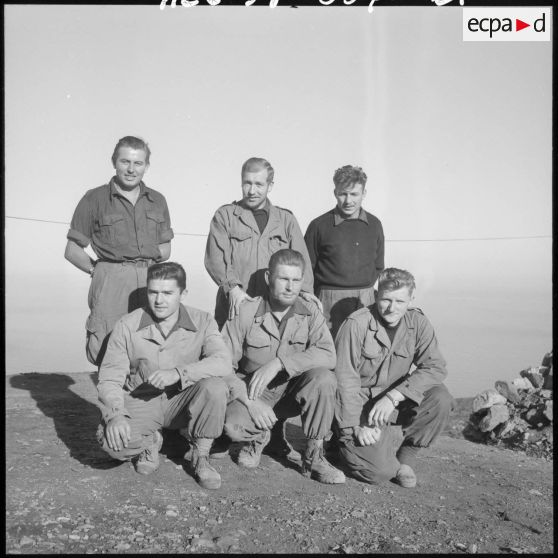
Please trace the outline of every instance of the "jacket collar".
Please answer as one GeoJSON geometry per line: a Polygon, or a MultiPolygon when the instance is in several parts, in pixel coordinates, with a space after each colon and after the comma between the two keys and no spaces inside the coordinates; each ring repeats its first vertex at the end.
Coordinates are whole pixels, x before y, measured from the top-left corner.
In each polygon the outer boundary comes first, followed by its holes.
{"type": "MultiPolygon", "coordinates": [[[[185,306],[181,304],[179,308],[179,314],[177,322],[173,329],[181,328],[195,332],[199,330],[195,325],[185,306]]],[[[137,331],[144,329],[152,325],[157,326],[158,325],[147,308],[144,308],[137,331]]]]}
{"type": "MultiPolygon", "coordinates": [[[[259,318],[267,314],[272,312],[270,304],[267,297],[262,297],[257,311],[254,318],[259,318]]],[[[297,297],[292,307],[292,313],[304,316],[305,315],[311,315],[311,313],[301,301],[300,297],[297,297]]]]}

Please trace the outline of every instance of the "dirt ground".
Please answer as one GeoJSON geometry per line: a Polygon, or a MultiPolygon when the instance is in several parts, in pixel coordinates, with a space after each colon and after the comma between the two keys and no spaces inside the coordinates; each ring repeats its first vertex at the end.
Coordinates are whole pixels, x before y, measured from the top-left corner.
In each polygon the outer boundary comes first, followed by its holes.
{"type": "MultiPolygon", "coordinates": [[[[446,431],[432,448],[423,451],[417,463],[418,487],[406,490],[392,483],[374,487],[349,478],[344,486],[322,485],[300,475],[297,462],[279,462],[265,455],[257,470],[243,471],[228,457],[212,461],[224,479],[222,488],[214,492],[201,489],[183,468],[184,441],[174,433],[166,430],[159,471],[147,478],[136,474],[130,464],[111,461],[98,447],[94,435],[99,420],[93,374],[14,374],[6,378],[6,554],[84,553],[450,553],[553,553],[553,462],[509,450],[475,444],[459,437],[469,412],[470,400],[461,400],[446,431]]],[[[288,424],[287,435],[297,449],[302,449],[301,429],[296,421],[288,424]]]]}

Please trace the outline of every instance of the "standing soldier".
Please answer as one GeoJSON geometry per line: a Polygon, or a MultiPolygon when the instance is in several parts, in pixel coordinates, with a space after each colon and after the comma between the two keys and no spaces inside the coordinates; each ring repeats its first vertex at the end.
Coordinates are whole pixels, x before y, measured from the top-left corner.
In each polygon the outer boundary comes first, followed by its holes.
{"type": "Polygon", "coordinates": [[[378,275],[384,267],[384,237],[382,225],[378,218],[364,210],[361,206],[366,193],[367,176],[361,168],[347,165],[336,170],[333,179],[335,187],[334,192],[337,202],[336,207],[312,221],[307,229],[305,238],[315,278],[314,289],[323,306],[323,311],[334,338],[343,320],[356,309],[368,306],[374,302],[374,285],[378,275]]]}
{"type": "Polygon", "coordinates": [[[146,186],[141,180],[149,166],[150,152],[147,143],[137,137],[127,136],[118,141],[111,158],[116,173],[107,184],[87,191],[75,210],[67,237],[65,258],[78,268],[92,276],[88,299],[90,314],[87,320],[86,355],[91,363],[100,365],[105,351],[108,338],[116,321],[129,312],[145,305],[147,268],[151,263],[166,261],[170,256],[170,242],[173,236],[166,200],[160,193],[146,186]],[[98,260],[92,260],[84,250],[90,243],[98,260]]]}

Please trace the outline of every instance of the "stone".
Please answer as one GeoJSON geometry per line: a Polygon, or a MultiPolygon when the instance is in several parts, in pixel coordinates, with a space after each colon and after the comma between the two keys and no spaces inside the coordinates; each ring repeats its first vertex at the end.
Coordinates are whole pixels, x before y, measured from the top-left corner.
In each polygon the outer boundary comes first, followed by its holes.
{"type": "Polygon", "coordinates": [[[529,380],[528,378],[514,378],[516,379],[512,380],[512,384],[517,390],[524,389],[524,390],[529,392],[534,391],[535,387],[529,380]]]}
{"type": "Polygon", "coordinates": [[[553,368],[551,365],[548,372],[545,376],[545,380],[544,382],[543,389],[548,390],[552,390],[553,388],[553,368]]]}
{"type": "Polygon", "coordinates": [[[534,367],[527,369],[520,372],[521,376],[526,379],[536,388],[541,388],[543,385],[545,380],[543,374],[539,371],[539,367],[534,367]]]}
{"type": "Polygon", "coordinates": [[[551,367],[553,363],[553,353],[551,350],[549,353],[545,354],[542,360],[541,366],[551,367]]]}
{"type": "Polygon", "coordinates": [[[500,424],[505,423],[509,418],[509,410],[505,404],[498,404],[491,407],[488,412],[481,420],[478,425],[480,430],[483,432],[489,432],[493,430],[500,424]]]}
{"type": "Polygon", "coordinates": [[[474,413],[486,408],[489,408],[496,404],[505,404],[507,400],[503,395],[494,389],[490,388],[482,392],[475,397],[472,403],[472,408],[474,413]]]}
{"type": "Polygon", "coordinates": [[[544,389],[539,392],[540,396],[544,399],[552,399],[552,392],[553,391],[544,389]]]}
{"type": "Polygon", "coordinates": [[[550,400],[545,402],[545,407],[543,411],[543,415],[547,418],[549,422],[553,422],[553,402],[554,401],[550,400]]]}
{"type": "Polygon", "coordinates": [[[496,390],[508,400],[512,403],[516,404],[521,402],[521,397],[518,392],[516,387],[514,386],[512,382],[504,381],[496,381],[495,386],[496,390]]]}

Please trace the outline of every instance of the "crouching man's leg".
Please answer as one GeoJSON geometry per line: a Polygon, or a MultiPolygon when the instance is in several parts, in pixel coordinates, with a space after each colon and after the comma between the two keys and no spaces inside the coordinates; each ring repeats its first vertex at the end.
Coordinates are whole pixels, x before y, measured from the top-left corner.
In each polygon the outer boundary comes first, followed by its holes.
{"type": "Polygon", "coordinates": [[[113,458],[122,461],[132,461],[137,472],[141,474],[149,474],[157,470],[159,466],[159,451],[163,442],[163,437],[159,431],[163,425],[163,416],[161,410],[161,402],[162,396],[156,396],[150,399],[138,399],[125,394],[125,406],[131,417],[116,417],[107,423],[103,421],[100,425],[97,432],[97,438],[103,449],[113,458]],[[118,434],[118,430],[125,432],[126,441],[118,434]]]}
{"type": "Polygon", "coordinates": [[[169,399],[164,409],[164,427],[175,430],[180,430],[192,444],[193,449],[189,457],[189,466],[197,482],[206,489],[218,489],[221,484],[221,478],[219,474],[209,463],[209,453],[214,440],[220,436],[223,430],[228,392],[227,384],[220,378],[214,377],[200,380],[195,384],[178,393],[169,399]]]}
{"type": "Polygon", "coordinates": [[[399,464],[396,459],[393,444],[393,430],[389,426],[381,430],[379,441],[373,444],[364,446],[359,445],[352,432],[340,431],[339,436],[339,455],[348,473],[358,480],[372,484],[379,484],[393,478],[398,470],[399,464]]]}
{"type": "MultiPolygon", "coordinates": [[[[248,468],[255,468],[259,465],[263,450],[269,442],[271,435],[270,430],[258,428],[255,424],[246,406],[238,400],[234,400],[227,406],[224,430],[225,434],[234,442],[241,443],[242,445],[236,459],[238,465],[248,468]]],[[[261,403],[269,406],[269,402],[264,402],[261,398],[253,404],[261,403]]],[[[264,390],[264,397],[269,390],[264,390]]]]}
{"type": "Polygon", "coordinates": [[[417,454],[421,448],[429,447],[443,430],[447,422],[449,415],[453,408],[454,399],[443,384],[434,387],[425,392],[424,398],[418,406],[408,399],[400,405],[397,423],[401,425],[403,429],[404,439],[396,455],[400,465],[395,477],[395,482],[407,489],[416,486],[417,479],[414,471],[417,454]]]}
{"type": "Polygon", "coordinates": [[[345,482],[345,475],[326,460],[324,453],[324,439],[330,431],[334,413],[335,399],[337,383],[333,372],[324,368],[316,368],[308,371],[290,380],[286,392],[275,408],[276,414],[280,416],[292,416],[301,415],[302,428],[307,440],[306,448],[302,460],[302,473],[320,482],[330,484],[339,484],[345,482]]]}

